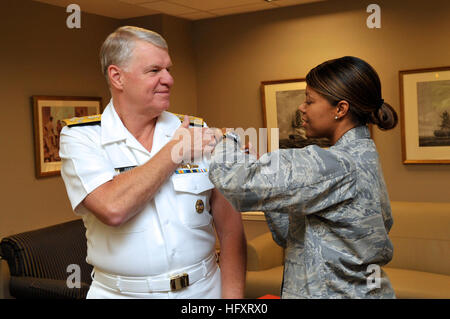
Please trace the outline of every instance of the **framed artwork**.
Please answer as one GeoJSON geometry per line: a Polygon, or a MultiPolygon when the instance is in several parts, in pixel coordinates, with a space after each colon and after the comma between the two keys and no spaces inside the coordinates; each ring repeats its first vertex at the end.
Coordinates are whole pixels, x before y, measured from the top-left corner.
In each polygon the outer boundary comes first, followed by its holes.
{"type": "Polygon", "coordinates": [[[305,129],[301,126],[302,122],[302,116],[298,108],[305,100],[305,95],[306,83],[305,79],[286,79],[288,80],[266,81],[261,82],[261,92],[264,121],[264,125],[267,129],[268,146],[267,149],[269,152],[277,149],[292,148],[301,148],[311,144],[315,144],[325,148],[331,145],[328,139],[324,138],[307,138],[305,134],[305,129]]]}
{"type": "Polygon", "coordinates": [[[60,174],[61,160],[59,156],[59,147],[60,133],[64,125],[63,120],[75,117],[80,117],[98,114],[101,112],[101,97],[70,97],[48,96],[32,96],[33,104],[34,131],[35,147],[35,161],[36,177],[39,178],[60,174]]]}
{"type": "Polygon", "coordinates": [[[399,71],[401,110],[402,150],[403,164],[450,164],[450,67],[441,67],[437,68],[399,71]]]}

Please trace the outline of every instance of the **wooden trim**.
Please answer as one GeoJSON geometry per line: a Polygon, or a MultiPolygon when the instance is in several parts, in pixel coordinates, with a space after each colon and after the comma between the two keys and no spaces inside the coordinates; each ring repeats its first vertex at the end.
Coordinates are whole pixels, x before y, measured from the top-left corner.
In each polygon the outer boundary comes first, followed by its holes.
{"type": "Polygon", "coordinates": [[[241,214],[242,216],[242,220],[249,221],[263,221],[265,222],[266,220],[263,212],[245,212],[241,214]]]}

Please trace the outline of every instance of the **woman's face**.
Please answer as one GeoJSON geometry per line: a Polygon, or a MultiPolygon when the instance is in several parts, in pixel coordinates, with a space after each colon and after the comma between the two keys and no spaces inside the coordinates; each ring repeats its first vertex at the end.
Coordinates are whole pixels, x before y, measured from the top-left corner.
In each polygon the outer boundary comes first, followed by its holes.
{"type": "Polygon", "coordinates": [[[306,97],[304,103],[299,106],[299,109],[302,113],[302,119],[303,121],[302,126],[305,128],[307,137],[325,137],[329,138],[332,137],[335,129],[336,122],[335,118],[336,114],[336,107],[331,105],[325,98],[308,86],[306,86],[306,97]]]}

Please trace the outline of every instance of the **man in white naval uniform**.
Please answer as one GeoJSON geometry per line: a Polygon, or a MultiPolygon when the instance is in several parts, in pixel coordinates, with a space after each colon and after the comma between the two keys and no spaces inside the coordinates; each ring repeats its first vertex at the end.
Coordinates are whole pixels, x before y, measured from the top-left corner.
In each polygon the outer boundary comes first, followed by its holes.
{"type": "Polygon", "coordinates": [[[87,298],[243,298],[246,261],[245,238],[240,215],[214,187],[208,178],[208,163],[203,159],[192,161],[195,156],[208,149],[214,138],[208,135],[207,128],[189,127],[188,116],[182,123],[176,115],[167,112],[173,79],[168,70],[172,64],[165,41],[160,35],[151,31],[134,27],[121,27],[107,37],[101,49],[101,64],[113,97],[100,118],[77,118],[78,124],[65,126],[61,133],[60,154],[62,161],[62,175],[73,210],[82,217],[86,228],[88,253],[86,261],[94,266],[93,279],[87,298]],[[213,222],[221,245],[220,270],[215,259],[215,234],[213,222]],[[180,142],[180,136],[188,134],[195,141],[190,149],[180,142]]]}

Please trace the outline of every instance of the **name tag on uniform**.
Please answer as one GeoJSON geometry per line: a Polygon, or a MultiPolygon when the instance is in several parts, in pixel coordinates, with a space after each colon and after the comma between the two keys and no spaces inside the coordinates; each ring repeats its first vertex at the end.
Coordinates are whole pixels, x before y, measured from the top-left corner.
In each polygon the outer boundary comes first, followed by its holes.
{"type": "Polygon", "coordinates": [[[115,168],[116,173],[120,174],[121,173],[128,171],[138,166],[127,166],[129,167],[125,167],[115,168]]]}

